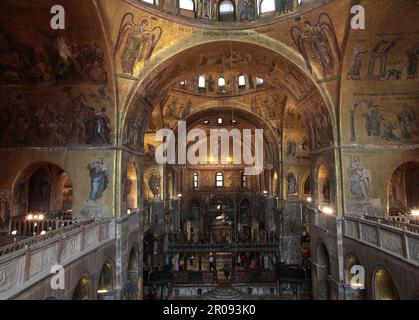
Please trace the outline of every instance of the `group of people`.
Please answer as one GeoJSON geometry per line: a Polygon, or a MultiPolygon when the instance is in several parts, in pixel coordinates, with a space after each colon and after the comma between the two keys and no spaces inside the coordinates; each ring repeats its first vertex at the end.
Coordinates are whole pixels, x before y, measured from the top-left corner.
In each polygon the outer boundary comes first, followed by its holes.
{"type": "MultiPolygon", "coordinates": [[[[211,252],[208,258],[210,269],[210,270],[213,274],[213,280],[214,282],[218,282],[218,272],[216,266],[216,258],[211,252]]],[[[231,271],[231,267],[227,262],[221,270],[224,272],[225,279],[228,281],[230,277],[231,271]]]]}

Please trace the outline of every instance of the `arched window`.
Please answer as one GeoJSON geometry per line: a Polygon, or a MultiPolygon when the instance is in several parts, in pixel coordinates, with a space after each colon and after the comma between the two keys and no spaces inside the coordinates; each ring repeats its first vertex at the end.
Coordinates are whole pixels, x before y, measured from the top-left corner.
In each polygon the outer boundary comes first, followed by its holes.
{"type": "Polygon", "coordinates": [[[185,10],[195,11],[195,4],[193,0],[179,0],[179,8],[185,10]]]}
{"type": "Polygon", "coordinates": [[[222,172],[217,172],[216,175],[216,187],[223,187],[224,185],[224,177],[222,172]]]}
{"type": "Polygon", "coordinates": [[[244,75],[240,75],[238,79],[239,81],[239,87],[244,87],[246,84],[245,77],[244,75]]]}
{"type": "Polygon", "coordinates": [[[395,170],[389,182],[387,187],[388,205],[389,215],[408,215],[414,210],[419,210],[419,186],[418,182],[419,176],[419,162],[407,162],[395,170]]]}
{"type": "Polygon", "coordinates": [[[196,191],[199,187],[199,173],[197,172],[195,172],[193,178],[193,186],[196,191]]]}
{"type": "Polygon", "coordinates": [[[260,14],[265,14],[263,13],[271,12],[275,11],[275,0],[261,0],[260,3],[260,14]]]}
{"type": "Polygon", "coordinates": [[[375,272],[373,280],[374,300],[400,300],[399,292],[395,283],[392,277],[388,271],[382,267],[379,267],[377,271],[375,272]]]}
{"type": "Polygon", "coordinates": [[[127,171],[126,176],[123,195],[124,199],[125,200],[127,209],[134,209],[134,210],[138,208],[138,184],[137,169],[135,164],[134,163],[130,163],[130,164],[127,171]]]}
{"type": "Polygon", "coordinates": [[[263,85],[264,81],[263,79],[257,77],[256,80],[256,85],[258,86],[263,85]]]}
{"type": "Polygon", "coordinates": [[[199,76],[199,80],[198,84],[199,88],[205,88],[206,86],[206,84],[205,75],[201,75],[199,76]]]}
{"type": "Polygon", "coordinates": [[[79,281],[73,293],[72,300],[87,300],[91,299],[90,284],[90,283],[89,279],[85,276],[83,276],[79,281]]]}
{"type": "Polygon", "coordinates": [[[222,1],[219,8],[220,20],[221,21],[233,21],[235,20],[234,11],[234,3],[228,0],[223,0],[225,1],[222,1]]]}
{"type": "Polygon", "coordinates": [[[127,271],[128,275],[127,279],[128,279],[127,287],[128,295],[128,299],[133,301],[138,291],[138,279],[139,273],[138,258],[138,254],[135,248],[131,248],[130,254],[128,262],[128,269],[127,271]]]}
{"type": "Polygon", "coordinates": [[[99,280],[98,291],[97,291],[99,299],[103,299],[109,292],[113,290],[113,277],[112,266],[110,262],[108,262],[103,265],[99,280]]]}
{"type": "Polygon", "coordinates": [[[331,185],[329,169],[323,164],[321,164],[319,168],[317,178],[318,200],[319,204],[331,205],[331,185]]]}
{"type": "Polygon", "coordinates": [[[159,0],[142,0],[143,2],[154,5],[159,5],[159,0]]]}
{"type": "Polygon", "coordinates": [[[247,188],[247,177],[244,172],[241,175],[241,187],[243,188],[247,188]]]}
{"type": "Polygon", "coordinates": [[[223,77],[219,77],[218,82],[218,86],[220,87],[224,87],[225,85],[225,78],[223,77]]]}

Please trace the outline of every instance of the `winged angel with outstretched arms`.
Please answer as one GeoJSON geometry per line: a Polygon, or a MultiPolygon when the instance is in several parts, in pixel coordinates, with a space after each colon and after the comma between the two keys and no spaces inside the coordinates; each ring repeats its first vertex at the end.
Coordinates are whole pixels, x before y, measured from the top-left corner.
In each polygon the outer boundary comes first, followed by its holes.
{"type": "Polygon", "coordinates": [[[154,27],[152,30],[148,29],[150,23],[148,19],[145,18],[141,20],[140,24],[135,24],[133,14],[127,13],[123,18],[121,24],[115,50],[115,55],[118,55],[124,42],[125,44],[120,60],[123,72],[129,74],[133,75],[137,64],[140,62],[146,62],[151,56],[157,43],[160,39],[162,34],[162,29],[159,27],[154,27]]]}
{"type": "Polygon", "coordinates": [[[334,76],[336,71],[336,67],[340,61],[340,50],[331,18],[326,14],[322,13],[319,18],[319,22],[314,26],[310,21],[305,21],[303,24],[303,31],[298,27],[293,27],[291,30],[292,37],[296,45],[303,57],[310,72],[313,73],[313,69],[312,64],[321,67],[323,78],[334,76]]]}

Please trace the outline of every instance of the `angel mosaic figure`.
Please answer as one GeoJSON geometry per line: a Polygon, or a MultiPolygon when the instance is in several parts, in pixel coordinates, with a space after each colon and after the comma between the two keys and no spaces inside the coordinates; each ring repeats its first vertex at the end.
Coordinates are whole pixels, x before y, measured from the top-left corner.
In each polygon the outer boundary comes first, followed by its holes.
{"type": "Polygon", "coordinates": [[[136,65],[140,62],[146,62],[151,56],[162,34],[162,30],[159,26],[152,29],[148,29],[150,23],[148,19],[142,19],[139,25],[135,24],[133,20],[133,14],[129,13],[124,16],[121,24],[115,50],[115,54],[119,53],[124,42],[125,42],[121,57],[121,66],[124,73],[133,75],[135,70],[136,65]]]}
{"type": "Polygon", "coordinates": [[[303,56],[309,71],[313,74],[313,65],[317,65],[321,67],[323,78],[334,76],[336,72],[336,67],[340,59],[340,50],[331,18],[326,14],[321,14],[318,23],[314,25],[309,21],[305,21],[303,24],[303,31],[298,27],[293,27],[291,30],[292,37],[298,49],[303,56]]]}

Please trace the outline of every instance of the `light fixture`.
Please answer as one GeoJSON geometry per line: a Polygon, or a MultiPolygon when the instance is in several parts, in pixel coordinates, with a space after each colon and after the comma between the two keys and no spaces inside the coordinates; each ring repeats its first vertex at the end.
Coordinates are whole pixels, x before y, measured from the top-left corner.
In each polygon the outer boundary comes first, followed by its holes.
{"type": "Polygon", "coordinates": [[[26,216],[26,219],[29,220],[33,220],[33,216],[34,215],[30,214],[26,216]]]}
{"type": "Polygon", "coordinates": [[[131,215],[131,210],[129,208],[127,211],[127,215],[131,215]]]}
{"type": "Polygon", "coordinates": [[[13,230],[11,233],[11,235],[17,235],[17,230],[13,230]]]}
{"type": "Polygon", "coordinates": [[[413,216],[419,216],[419,209],[415,208],[411,210],[410,214],[413,216]]]}
{"type": "Polygon", "coordinates": [[[104,289],[99,289],[97,292],[97,293],[102,294],[104,294],[108,292],[108,290],[104,289]]]}
{"type": "Polygon", "coordinates": [[[364,284],[362,283],[352,283],[350,284],[353,289],[362,289],[364,288],[364,284]]]}
{"type": "Polygon", "coordinates": [[[180,198],[182,197],[182,194],[178,194],[177,197],[180,198]]]}
{"type": "Polygon", "coordinates": [[[320,209],[323,213],[327,215],[330,215],[334,214],[334,211],[332,207],[328,206],[324,206],[320,207],[320,209]]]}
{"type": "Polygon", "coordinates": [[[45,235],[46,233],[46,231],[44,230],[42,231],[41,231],[40,235],[45,235]]]}
{"type": "Polygon", "coordinates": [[[38,220],[40,220],[40,221],[44,220],[44,216],[45,215],[42,214],[38,215],[38,220]]]}
{"type": "Polygon", "coordinates": [[[312,201],[312,197],[308,196],[307,198],[306,196],[306,202],[311,203],[312,201]]]}

